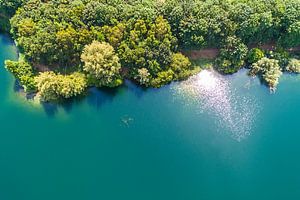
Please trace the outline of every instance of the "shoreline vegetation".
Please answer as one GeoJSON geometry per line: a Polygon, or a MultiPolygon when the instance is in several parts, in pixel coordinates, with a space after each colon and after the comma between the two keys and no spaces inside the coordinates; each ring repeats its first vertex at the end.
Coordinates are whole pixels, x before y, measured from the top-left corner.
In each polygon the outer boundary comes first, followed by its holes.
{"type": "Polygon", "coordinates": [[[249,68],[249,76],[257,76],[274,92],[282,72],[295,73],[300,73],[300,0],[294,0],[145,0],[141,1],[133,0],[54,0],[45,1],[37,0],[0,0],[0,30],[5,33],[10,32],[20,51],[19,61],[6,61],[5,66],[16,78],[27,93],[37,94],[41,101],[55,101],[81,95],[89,87],[116,87],[123,84],[124,79],[128,79],[143,87],[151,87],[158,88],[171,82],[183,80],[197,73],[204,68],[212,67],[222,74],[232,74],[244,67],[249,68]]]}

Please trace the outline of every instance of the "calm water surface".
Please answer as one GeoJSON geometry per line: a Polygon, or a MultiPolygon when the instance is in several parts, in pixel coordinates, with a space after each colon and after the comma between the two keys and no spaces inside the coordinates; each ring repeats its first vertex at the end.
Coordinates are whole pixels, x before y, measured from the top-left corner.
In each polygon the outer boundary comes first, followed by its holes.
{"type": "MultiPolygon", "coordinates": [[[[111,91],[91,89],[88,97],[59,105],[43,105],[27,100],[16,92],[15,81],[12,76],[1,66],[0,71],[0,196],[0,200],[93,200],[97,199],[112,200],[126,199],[131,200],[210,200],[229,199],[233,200],[272,199],[300,199],[300,131],[299,127],[300,115],[300,76],[284,75],[276,93],[272,94],[257,80],[246,76],[246,70],[232,76],[223,77],[211,71],[204,71],[184,82],[176,83],[158,90],[152,89],[145,91],[128,82],[124,87],[111,91]]],[[[0,62],[2,66],[5,59],[16,59],[16,49],[7,37],[0,35],[0,62]]]]}

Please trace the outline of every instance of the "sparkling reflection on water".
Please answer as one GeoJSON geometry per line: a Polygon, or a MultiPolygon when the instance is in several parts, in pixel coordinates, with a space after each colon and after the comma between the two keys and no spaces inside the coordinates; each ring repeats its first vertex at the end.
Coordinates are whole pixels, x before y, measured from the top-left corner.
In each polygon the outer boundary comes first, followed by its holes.
{"type": "MultiPolygon", "coordinates": [[[[237,87],[230,82],[230,80],[215,72],[210,70],[203,70],[203,71],[185,81],[173,86],[173,88],[176,97],[184,98],[185,105],[196,107],[199,113],[208,113],[212,116],[212,120],[215,122],[218,132],[223,133],[229,133],[232,138],[238,141],[240,141],[246,138],[250,135],[254,124],[255,117],[259,112],[259,107],[257,102],[253,96],[247,95],[247,92],[238,92],[237,87]]],[[[240,87],[249,90],[249,82],[247,83],[243,83],[240,87]]]]}

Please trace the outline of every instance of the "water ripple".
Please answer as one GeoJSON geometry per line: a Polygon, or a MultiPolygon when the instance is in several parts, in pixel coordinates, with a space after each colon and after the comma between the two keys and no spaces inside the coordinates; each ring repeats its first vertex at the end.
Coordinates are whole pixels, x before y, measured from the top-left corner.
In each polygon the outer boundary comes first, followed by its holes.
{"type": "MultiPolygon", "coordinates": [[[[207,70],[203,70],[203,71],[185,81],[173,86],[172,88],[176,97],[184,98],[185,105],[196,107],[197,112],[202,113],[208,113],[213,116],[212,119],[217,126],[217,131],[223,133],[228,132],[233,139],[240,141],[248,137],[251,133],[256,116],[260,110],[257,102],[253,96],[246,92],[238,92],[236,86],[231,84],[230,80],[219,74],[213,71],[207,70]]],[[[239,86],[244,90],[249,90],[251,87],[248,82],[239,86]]]]}

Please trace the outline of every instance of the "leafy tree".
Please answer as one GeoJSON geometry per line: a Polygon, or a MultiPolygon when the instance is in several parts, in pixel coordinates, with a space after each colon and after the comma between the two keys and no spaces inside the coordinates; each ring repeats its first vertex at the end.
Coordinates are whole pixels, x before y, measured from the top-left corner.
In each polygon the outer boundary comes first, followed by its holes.
{"type": "Polygon", "coordinates": [[[22,87],[24,88],[25,92],[35,92],[36,90],[36,85],[34,79],[35,72],[30,64],[22,59],[21,58],[18,62],[7,60],[5,63],[5,68],[13,74],[19,81],[22,87]]]}
{"type": "Polygon", "coordinates": [[[85,47],[81,56],[82,62],[84,63],[83,70],[87,73],[89,78],[99,87],[104,86],[111,87],[115,87],[122,84],[122,79],[120,73],[121,67],[118,56],[116,55],[114,50],[112,46],[107,43],[95,41],[85,47]]]}
{"type": "Polygon", "coordinates": [[[220,50],[219,57],[216,62],[217,64],[217,70],[223,73],[228,74],[234,73],[238,71],[240,68],[244,66],[246,57],[248,52],[248,49],[246,45],[242,43],[240,39],[235,37],[228,37],[224,45],[220,50]]]}
{"type": "Polygon", "coordinates": [[[106,4],[96,1],[90,1],[90,2],[86,4],[83,13],[83,20],[87,25],[92,26],[115,25],[118,21],[118,10],[115,6],[106,4]]]}
{"type": "Polygon", "coordinates": [[[78,1],[75,2],[70,0],[65,1],[63,0],[42,2],[37,0],[28,0],[18,11],[15,16],[11,19],[12,33],[17,42],[22,52],[30,62],[35,63],[53,66],[59,66],[63,68],[67,66],[80,65],[80,55],[84,46],[92,41],[97,37],[98,33],[94,31],[96,29],[88,29],[85,24],[81,21],[84,5],[78,1]]]}
{"type": "Polygon", "coordinates": [[[122,41],[124,37],[126,26],[126,24],[124,23],[118,23],[117,25],[112,27],[110,26],[103,26],[101,30],[105,37],[108,43],[112,45],[115,48],[117,48],[120,44],[122,41]]]}
{"type": "Polygon", "coordinates": [[[266,53],[268,54],[266,54],[268,58],[274,59],[279,61],[279,64],[283,70],[286,66],[287,66],[289,62],[290,56],[289,52],[285,50],[282,48],[276,48],[275,51],[270,51],[266,53]]]}
{"type": "Polygon", "coordinates": [[[258,48],[254,48],[252,49],[248,52],[247,61],[250,64],[254,63],[258,61],[264,57],[265,57],[264,52],[258,48]]]}
{"type": "Polygon", "coordinates": [[[300,60],[296,59],[290,59],[288,64],[286,68],[286,71],[294,73],[300,73],[300,60]]]}
{"type": "Polygon", "coordinates": [[[64,75],[56,74],[53,72],[45,72],[35,77],[35,82],[36,82],[39,93],[38,93],[41,98],[42,101],[54,101],[59,100],[65,98],[70,98],[76,96],[77,96],[83,93],[87,86],[87,83],[84,74],[77,72],[74,73],[70,75],[64,75]]]}
{"type": "Polygon", "coordinates": [[[140,68],[142,69],[138,69],[137,75],[135,76],[135,80],[139,81],[140,85],[148,86],[151,80],[151,76],[150,74],[146,68],[140,68]]]}
{"type": "Polygon", "coordinates": [[[282,12],[281,21],[282,33],[280,37],[280,42],[283,46],[290,47],[291,47],[298,44],[299,46],[299,39],[297,43],[297,38],[295,37],[297,34],[297,30],[299,30],[300,12],[299,13],[300,7],[300,1],[299,1],[287,0],[289,1],[285,1],[285,9],[283,13],[282,12]]]}
{"type": "Polygon", "coordinates": [[[290,25],[287,30],[287,34],[286,34],[280,38],[280,43],[285,47],[295,47],[300,45],[300,20],[290,25]]]}
{"type": "Polygon", "coordinates": [[[267,84],[270,88],[271,90],[275,90],[277,85],[278,85],[280,76],[283,74],[279,65],[279,61],[274,59],[270,59],[265,57],[260,60],[252,65],[250,71],[249,70],[249,75],[254,76],[259,75],[267,84]]]}
{"type": "Polygon", "coordinates": [[[192,71],[192,65],[189,59],[185,56],[180,53],[176,53],[172,55],[172,59],[170,65],[170,69],[174,72],[174,76],[175,76],[177,80],[183,79],[188,77],[191,73],[187,73],[192,71]]]}
{"type": "Polygon", "coordinates": [[[174,78],[174,72],[170,69],[166,71],[162,71],[157,74],[157,77],[151,80],[151,86],[158,88],[171,82],[174,78]]]}
{"type": "Polygon", "coordinates": [[[169,66],[171,61],[172,55],[176,48],[176,38],[174,38],[171,32],[171,28],[167,21],[161,16],[156,19],[154,23],[143,21],[145,20],[129,21],[127,23],[127,28],[124,33],[124,37],[122,41],[118,47],[118,54],[120,58],[122,65],[128,67],[133,77],[136,75],[137,69],[142,68],[146,68],[152,77],[156,77],[158,72],[166,70],[169,66]]]}

